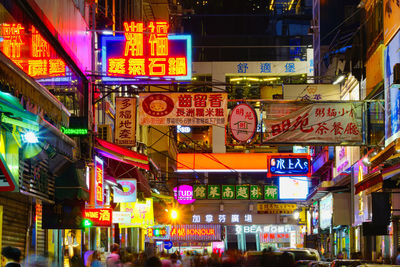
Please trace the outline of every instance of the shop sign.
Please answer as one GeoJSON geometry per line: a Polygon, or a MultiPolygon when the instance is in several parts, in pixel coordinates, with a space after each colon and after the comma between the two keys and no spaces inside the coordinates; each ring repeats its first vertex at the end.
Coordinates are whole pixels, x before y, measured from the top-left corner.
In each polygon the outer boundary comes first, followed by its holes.
{"type": "Polygon", "coordinates": [[[253,218],[252,214],[244,214],[246,215],[242,216],[239,214],[204,214],[206,215],[193,214],[192,217],[192,223],[222,223],[220,224],[229,223],[251,223],[253,222],[253,218]]]}
{"type": "Polygon", "coordinates": [[[115,101],[116,108],[115,121],[115,144],[123,146],[127,146],[131,147],[136,145],[136,98],[127,98],[117,97],[115,101]]]}
{"type": "Polygon", "coordinates": [[[234,139],[241,143],[245,143],[252,139],[256,131],[257,127],[257,117],[256,113],[252,107],[247,104],[243,103],[236,106],[232,109],[231,114],[229,120],[229,128],[234,139]]]}
{"type": "Polygon", "coordinates": [[[383,24],[384,32],[384,44],[387,45],[399,30],[400,26],[398,22],[400,21],[400,6],[398,2],[390,0],[385,0],[384,2],[383,0],[384,14],[383,24]]]}
{"type": "Polygon", "coordinates": [[[190,133],[192,131],[191,127],[187,126],[185,126],[177,125],[177,133],[181,133],[186,134],[190,133]]]}
{"type": "Polygon", "coordinates": [[[175,225],[171,227],[171,231],[170,233],[171,241],[221,241],[221,229],[220,225],[175,225]]]}
{"type": "Polygon", "coordinates": [[[284,200],[304,200],[307,198],[309,190],[309,179],[306,177],[294,176],[296,177],[281,176],[283,177],[279,177],[279,199],[284,200]]]}
{"type": "Polygon", "coordinates": [[[104,193],[103,182],[104,172],[103,174],[104,169],[103,160],[96,156],[95,157],[95,202],[96,206],[102,206],[104,203],[104,193]]]}
{"type": "Polygon", "coordinates": [[[334,195],[330,194],[329,195],[325,197],[320,200],[320,210],[319,212],[320,216],[319,221],[321,230],[322,229],[326,229],[330,227],[331,226],[333,211],[333,196],[334,195]]]}
{"type": "Polygon", "coordinates": [[[157,239],[169,239],[169,226],[156,226],[152,227],[148,227],[146,230],[146,235],[148,238],[157,239]]]}
{"type": "Polygon", "coordinates": [[[194,125],[218,125],[222,126],[226,124],[227,120],[227,93],[141,93],[139,100],[139,121],[140,125],[179,125],[183,126],[194,125]]]}
{"type": "Polygon", "coordinates": [[[268,157],[269,169],[269,173],[268,177],[274,176],[291,175],[291,176],[296,175],[310,175],[310,158],[308,155],[304,156],[287,156],[286,157],[284,153],[282,157],[268,157]]]}
{"type": "Polygon", "coordinates": [[[141,79],[154,78],[158,78],[155,81],[162,79],[190,80],[192,71],[191,68],[192,63],[191,52],[191,35],[169,35],[170,24],[165,21],[151,21],[147,23],[141,22],[131,21],[129,22],[124,22],[124,35],[106,36],[102,36],[101,40],[102,52],[102,72],[107,75],[103,78],[103,82],[115,82],[122,81],[126,78],[131,81],[137,81],[141,79]]]}
{"type": "Polygon", "coordinates": [[[262,214],[292,214],[297,208],[297,204],[269,203],[267,204],[257,204],[257,213],[262,214]]]}
{"type": "Polygon", "coordinates": [[[264,194],[264,199],[269,199],[274,200],[278,199],[278,187],[273,185],[264,186],[264,190],[265,196],[264,194]]]}
{"type": "Polygon", "coordinates": [[[146,228],[154,225],[153,198],[146,198],[146,202],[142,202],[136,201],[138,202],[120,203],[121,207],[120,209],[121,211],[130,212],[131,216],[131,219],[129,224],[120,224],[121,229],[122,228],[137,227],[146,228]]]}
{"type": "Polygon", "coordinates": [[[135,179],[120,179],[116,182],[122,186],[123,191],[120,190],[116,188],[114,188],[114,197],[113,201],[114,203],[118,203],[135,202],[137,199],[137,180],[135,179]]]}
{"type": "Polygon", "coordinates": [[[69,70],[63,60],[59,57],[57,55],[55,51],[34,26],[27,27],[20,23],[10,22],[12,23],[4,23],[0,25],[0,36],[2,40],[0,43],[0,50],[20,68],[31,77],[57,77],[66,76],[66,74],[69,70]]]}
{"type": "Polygon", "coordinates": [[[65,135],[72,136],[80,136],[87,135],[88,133],[88,129],[86,128],[69,128],[61,127],[61,132],[65,134],[65,135]]]}
{"type": "Polygon", "coordinates": [[[266,234],[273,233],[289,233],[295,229],[293,225],[235,225],[235,231],[236,235],[244,233],[245,234],[259,234],[259,233],[263,234],[268,233],[266,234]]]}
{"type": "Polygon", "coordinates": [[[194,203],[197,200],[193,198],[193,187],[190,185],[181,185],[177,187],[176,187],[173,189],[174,193],[174,197],[177,201],[180,205],[181,204],[185,205],[194,203]]]}
{"type": "Polygon", "coordinates": [[[253,200],[272,199],[278,199],[278,187],[274,185],[268,185],[264,186],[264,195],[263,192],[263,187],[259,185],[193,185],[193,198],[197,200],[211,199],[238,200],[244,200],[249,199],[253,200]]]}
{"type": "Polygon", "coordinates": [[[112,222],[115,223],[126,224],[130,223],[131,218],[131,214],[129,212],[113,211],[112,214],[112,222]]]}
{"type": "Polygon", "coordinates": [[[340,100],[340,85],[326,84],[316,84],[285,84],[283,89],[284,93],[284,100],[294,100],[313,101],[336,100],[340,100]]]}
{"type": "Polygon", "coordinates": [[[362,112],[363,102],[337,102],[337,103],[327,102],[321,102],[309,104],[296,102],[290,103],[267,103],[264,105],[267,116],[264,118],[267,134],[266,143],[287,143],[294,144],[315,143],[319,144],[324,143],[332,143],[339,144],[343,143],[352,144],[362,144],[362,112]]]}
{"type": "Polygon", "coordinates": [[[93,224],[93,226],[107,226],[107,227],[111,226],[113,220],[112,219],[112,209],[108,208],[103,208],[99,209],[85,209],[84,212],[84,218],[90,220],[93,224]]]}
{"type": "MultiPolygon", "coordinates": [[[[353,226],[357,226],[361,224],[369,219],[367,194],[363,191],[362,191],[357,194],[354,194],[354,202],[353,200],[354,206],[354,222],[353,226]]],[[[368,173],[368,169],[362,162],[363,159],[361,159],[355,163],[352,168],[354,180],[354,184],[356,184],[362,181],[363,180],[363,176],[367,174],[368,173]]]]}
{"type": "Polygon", "coordinates": [[[338,175],[340,174],[350,166],[349,157],[349,147],[339,146],[340,147],[336,147],[336,161],[335,159],[336,165],[336,175],[338,175]]]}

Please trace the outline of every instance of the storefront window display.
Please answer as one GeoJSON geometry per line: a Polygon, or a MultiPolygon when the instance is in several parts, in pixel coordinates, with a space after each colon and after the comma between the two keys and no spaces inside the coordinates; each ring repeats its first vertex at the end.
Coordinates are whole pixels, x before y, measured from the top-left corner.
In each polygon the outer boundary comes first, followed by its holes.
{"type": "Polygon", "coordinates": [[[71,229],[69,229],[64,231],[64,266],[73,266],[73,262],[80,254],[81,256],[81,230],[71,229]]]}

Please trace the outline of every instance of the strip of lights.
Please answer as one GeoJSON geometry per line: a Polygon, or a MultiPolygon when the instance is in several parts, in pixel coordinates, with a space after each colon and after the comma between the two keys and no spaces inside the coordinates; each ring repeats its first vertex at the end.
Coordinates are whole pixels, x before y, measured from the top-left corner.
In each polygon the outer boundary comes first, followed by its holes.
{"type": "Polygon", "coordinates": [[[4,114],[2,114],[1,117],[1,122],[14,125],[17,126],[34,131],[39,131],[39,125],[35,122],[33,122],[29,123],[14,119],[9,117],[4,114]]]}

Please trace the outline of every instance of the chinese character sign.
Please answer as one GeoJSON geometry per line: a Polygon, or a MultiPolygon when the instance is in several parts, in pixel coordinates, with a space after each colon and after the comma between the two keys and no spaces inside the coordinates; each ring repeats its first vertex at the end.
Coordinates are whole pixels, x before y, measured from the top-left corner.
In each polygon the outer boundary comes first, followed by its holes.
{"type": "Polygon", "coordinates": [[[303,143],[354,143],[358,144],[362,142],[362,102],[344,102],[336,103],[328,102],[326,103],[315,103],[311,104],[301,103],[273,103],[265,105],[266,117],[264,120],[267,131],[266,142],[303,143]]]}
{"type": "Polygon", "coordinates": [[[131,21],[132,22],[124,22],[124,34],[115,36],[103,36],[101,41],[102,45],[102,63],[103,71],[108,77],[103,81],[119,81],[110,77],[141,78],[149,77],[174,78],[181,80],[189,80],[191,77],[191,36],[187,35],[169,35],[169,24],[165,21],[151,21],[147,23],[131,21]]]}
{"type": "Polygon", "coordinates": [[[104,169],[103,162],[100,158],[96,156],[95,159],[95,204],[99,206],[102,206],[104,202],[103,182],[104,172],[103,174],[104,169]]]}
{"type": "Polygon", "coordinates": [[[93,224],[93,226],[107,226],[107,227],[111,226],[112,222],[112,209],[108,208],[103,208],[99,209],[85,209],[84,212],[83,217],[86,219],[90,220],[93,224]]]}
{"type": "Polygon", "coordinates": [[[270,199],[274,200],[278,199],[278,188],[277,186],[273,186],[267,185],[265,186],[264,187],[264,199],[270,199]]]}
{"type": "Polygon", "coordinates": [[[256,113],[252,107],[247,104],[240,104],[232,109],[229,119],[229,128],[232,134],[233,138],[240,142],[246,142],[250,140],[253,136],[256,130],[257,126],[257,118],[256,113]]]}
{"type": "Polygon", "coordinates": [[[207,189],[206,185],[193,185],[193,198],[197,200],[206,199],[207,195],[207,189]]]}
{"type": "Polygon", "coordinates": [[[120,210],[124,212],[130,212],[131,216],[131,220],[129,224],[120,224],[121,229],[122,228],[133,227],[144,227],[153,226],[154,224],[153,200],[152,198],[151,198],[146,198],[146,202],[138,202],[140,201],[135,202],[121,203],[121,207],[120,210]]]}
{"type": "Polygon", "coordinates": [[[142,125],[221,125],[225,125],[227,121],[227,93],[158,93],[154,94],[150,93],[141,93],[139,100],[139,123],[142,125]]]}
{"type": "Polygon", "coordinates": [[[194,242],[199,241],[221,241],[221,226],[217,224],[218,225],[203,225],[197,224],[199,225],[177,225],[171,226],[170,235],[171,241],[190,241],[194,242]]]}
{"type": "Polygon", "coordinates": [[[121,98],[117,97],[116,100],[115,128],[115,143],[119,145],[126,146],[136,146],[136,130],[135,132],[136,126],[136,98],[121,98]]]}
{"type": "Polygon", "coordinates": [[[3,41],[0,44],[0,50],[20,68],[25,72],[32,77],[55,77],[66,76],[66,70],[67,68],[65,62],[57,55],[55,51],[34,26],[25,26],[19,23],[3,23],[0,27],[0,37],[3,41]]]}
{"type": "Polygon", "coordinates": [[[310,175],[310,170],[309,166],[310,164],[310,156],[298,157],[289,157],[268,157],[269,169],[269,175],[310,175]]]}

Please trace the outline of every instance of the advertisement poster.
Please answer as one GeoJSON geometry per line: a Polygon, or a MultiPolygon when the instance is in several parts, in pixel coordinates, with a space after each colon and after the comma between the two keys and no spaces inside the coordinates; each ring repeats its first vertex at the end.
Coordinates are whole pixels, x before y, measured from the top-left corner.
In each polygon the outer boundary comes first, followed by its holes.
{"type": "Polygon", "coordinates": [[[115,144],[125,146],[135,146],[136,144],[136,98],[121,98],[117,97],[116,100],[115,128],[115,144]]]}
{"type": "Polygon", "coordinates": [[[114,203],[118,203],[135,202],[137,198],[137,180],[135,179],[131,179],[127,180],[123,179],[120,179],[116,181],[122,186],[123,190],[124,191],[122,191],[118,189],[114,189],[114,203]]]}
{"type": "Polygon", "coordinates": [[[228,113],[227,108],[227,93],[144,93],[139,94],[139,123],[142,125],[217,125],[224,126],[227,122],[228,113]]]}
{"type": "Polygon", "coordinates": [[[304,104],[295,102],[289,102],[287,103],[269,103],[265,105],[266,117],[264,121],[267,131],[266,143],[332,143],[339,144],[344,142],[356,144],[362,143],[362,109],[363,107],[361,102],[325,102],[308,104],[304,104]]]}
{"type": "Polygon", "coordinates": [[[384,23],[384,44],[387,45],[398,31],[400,27],[399,20],[400,22],[400,2],[397,0],[385,0],[383,1],[384,23]]]}
{"type": "Polygon", "coordinates": [[[131,222],[128,224],[120,224],[120,228],[139,227],[144,228],[155,225],[154,224],[153,199],[152,198],[146,198],[146,202],[137,202],[121,203],[121,205],[120,210],[124,212],[130,212],[131,216],[131,222]]]}

